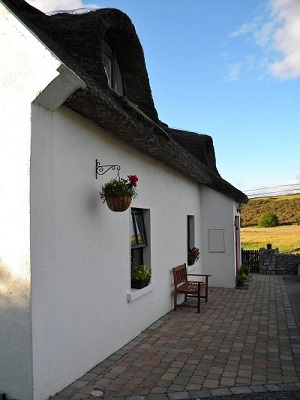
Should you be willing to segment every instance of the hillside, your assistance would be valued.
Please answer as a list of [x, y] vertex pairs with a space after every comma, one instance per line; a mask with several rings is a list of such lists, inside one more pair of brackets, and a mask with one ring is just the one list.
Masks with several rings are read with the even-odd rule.
[[248, 203], [242, 205], [241, 218], [241, 225], [244, 227], [249, 226], [253, 226], [257, 225], [260, 218], [263, 214], [267, 212], [271, 212], [275, 213], [278, 217], [280, 225], [300, 224], [300, 194], [296, 194], [294, 195], [287, 195], [267, 197], [250, 199]]

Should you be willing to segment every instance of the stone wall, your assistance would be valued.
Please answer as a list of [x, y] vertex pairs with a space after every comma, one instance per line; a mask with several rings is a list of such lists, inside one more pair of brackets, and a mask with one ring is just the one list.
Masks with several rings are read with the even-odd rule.
[[294, 275], [298, 274], [298, 266], [300, 266], [300, 254], [286, 254], [282, 253], [284, 254], [278, 254], [277, 259], [276, 265], [276, 269], [282, 269], [284, 274]]
[[298, 266], [300, 266], [300, 254], [286, 254], [284, 253], [280, 254], [278, 248], [274, 249], [268, 248], [263, 248], [259, 250], [259, 269], [260, 273], [281, 274], [294, 275], [298, 275]]

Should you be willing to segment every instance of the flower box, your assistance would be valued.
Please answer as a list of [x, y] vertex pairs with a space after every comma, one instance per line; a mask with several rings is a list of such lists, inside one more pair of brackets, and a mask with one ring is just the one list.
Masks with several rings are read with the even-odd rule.
[[131, 287], [137, 289], [141, 289], [148, 286], [150, 281], [150, 278], [147, 279], [134, 281], [132, 279], [131, 283]]

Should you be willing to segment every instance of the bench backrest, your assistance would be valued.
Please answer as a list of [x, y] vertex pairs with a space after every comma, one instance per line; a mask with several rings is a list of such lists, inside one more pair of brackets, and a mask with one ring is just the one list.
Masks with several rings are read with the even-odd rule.
[[187, 271], [186, 264], [183, 264], [173, 268], [173, 272], [174, 284], [177, 285], [183, 282], [186, 282], [187, 280]]

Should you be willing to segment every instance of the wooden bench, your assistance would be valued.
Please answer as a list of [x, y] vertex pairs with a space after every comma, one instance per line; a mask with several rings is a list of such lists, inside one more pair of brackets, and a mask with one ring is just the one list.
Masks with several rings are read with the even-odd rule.
[[[186, 264], [183, 264], [173, 268], [174, 288], [174, 308], [175, 312], [178, 306], [183, 306], [196, 307], [190, 303], [189, 305], [183, 304], [177, 304], [177, 294], [185, 294], [185, 301], [190, 297], [197, 298], [197, 312], [200, 313], [200, 299], [204, 297], [207, 303], [208, 299], [208, 278], [212, 275], [200, 274], [188, 274], [187, 271]], [[205, 282], [198, 280], [189, 280], [188, 277], [190, 276], [201, 277], [205, 277]]]

